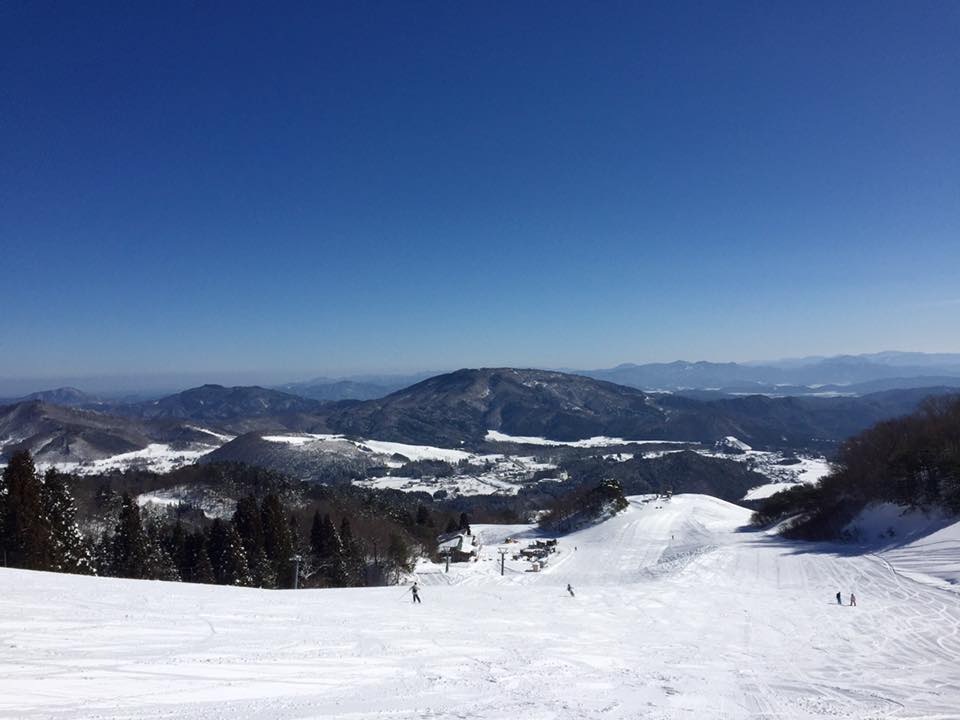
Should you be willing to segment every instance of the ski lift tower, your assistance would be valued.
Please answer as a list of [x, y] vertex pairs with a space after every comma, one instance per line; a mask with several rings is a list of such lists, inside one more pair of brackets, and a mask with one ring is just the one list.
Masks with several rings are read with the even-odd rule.
[[296, 590], [298, 589], [299, 581], [299, 568], [302, 561], [302, 556], [298, 554], [294, 554], [289, 560], [294, 564], [293, 589]]
[[501, 563], [501, 576], [504, 576], [505, 558], [510, 549], [503, 547], [498, 548], [498, 552], [500, 556]]

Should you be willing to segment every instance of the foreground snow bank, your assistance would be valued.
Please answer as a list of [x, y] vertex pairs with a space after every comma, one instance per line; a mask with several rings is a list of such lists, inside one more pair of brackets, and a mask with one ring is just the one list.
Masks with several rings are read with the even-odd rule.
[[862, 542], [900, 574], [925, 583], [938, 584], [948, 588], [960, 590], [960, 523], [956, 517], [946, 515], [940, 510], [925, 512], [887, 503], [878, 503], [867, 507], [848, 524], [846, 531], [856, 541]]
[[[562, 538], [554, 561], [541, 573], [509, 572], [501, 577], [494, 559], [499, 542], [536, 532], [531, 526], [477, 526], [485, 547], [480, 561], [453, 566], [445, 584], [424, 584], [422, 605], [413, 605], [405, 587], [288, 592], [93, 578], [0, 569], [0, 718], [38, 719], [253, 718], [272, 720], [335, 718], [394, 720], [465, 718], [586, 719], [763, 718], [954, 718], [960, 703], [960, 684], [951, 674], [960, 662], [960, 597], [902, 575], [893, 559], [843, 554], [848, 548], [794, 544], [741, 529], [750, 512], [712, 498], [683, 495], [659, 503], [631, 497], [631, 507], [608, 522]], [[836, 591], [857, 592], [859, 608], [838, 607], [832, 599]]]

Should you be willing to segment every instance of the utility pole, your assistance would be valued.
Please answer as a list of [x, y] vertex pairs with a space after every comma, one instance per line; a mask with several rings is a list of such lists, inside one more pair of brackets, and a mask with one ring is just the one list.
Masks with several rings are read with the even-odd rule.
[[508, 551], [506, 548], [499, 548], [498, 551], [500, 555], [501, 559], [501, 576], [505, 575], [504, 574], [505, 562], [505, 558]]
[[442, 554], [445, 560], [445, 573], [449, 573], [450, 558], [451, 554], [450, 550], [446, 549]]
[[299, 567], [302, 560], [302, 556], [298, 554], [294, 554], [290, 559], [294, 564], [293, 590], [297, 590], [299, 585]]

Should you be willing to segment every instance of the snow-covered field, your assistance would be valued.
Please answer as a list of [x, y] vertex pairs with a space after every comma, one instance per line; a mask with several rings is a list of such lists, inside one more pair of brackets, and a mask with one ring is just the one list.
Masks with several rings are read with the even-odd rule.
[[753, 488], [745, 495], [744, 500], [762, 499], [797, 484], [813, 484], [830, 473], [830, 464], [826, 459], [822, 458], [800, 456], [797, 463], [789, 465], [779, 465], [780, 453], [767, 453], [752, 451], [744, 457], [751, 461], [757, 471], [771, 478], [774, 482]]
[[[494, 558], [502, 537], [530, 534], [528, 526], [478, 527], [484, 547], [480, 562], [452, 566], [449, 576], [433, 565], [422, 567], [423, 605], [413, 605], [404, 587], [308, 591], [267, 591], [119, 580], [0, 570], [0, 717], [32, 719], [249, 718], [280, 719], [546, 718], [770, 718], [804, 720], [811, 718], [957, 718], [960, 714], [960, 594], [920, 580], [931, 541], [955, 558], [960, 546], [960, 525], [943, 525], [935, 535], [871, 554], [851, 555], [849, 546], [796, 545], [763, 533], [739, 531], [749, 511], [706, 496], [681, 495], [666, 503], [633, 499], [628, 510], [606, 523], [563, 538], [558, 552], [543, 573], [528, 573], [509, 563], [502, 578]], [[858, 594], [858, 607], [837, 606], [835, 592]]]
[[[141, 450], [116, 455], [101, 459], [82, 462], [53, 463], [49, 464], [39, 463], [38, 465], [41, 470], [52, 467], [62, 472], [83, 475], [108, 472], [112, 470], [122, 470], [135, 468], [160, 473], [166, 473], [177, 468], [196, 463], [200, 458], [216, 449], [223, 443], [213, 445], [197, 444], [187, 449], [177, 449], [168, 444], [154, 443]], [[210, 433], [211, 437], [221, 438], [226, 437]]]
[[484, 438], [489, 442], [497, 442], [547, 446], [565, 446], [581, 448], [596, 448], [630, 444], [640, 445], [647, 444], [684, 445], [691, 444], [687, 441], [647, 440], [631, 440], [601, 436], [572, 441], [560, 441], [547, 439], [542, 437], [528, 436], [513, 436], [494, 430], [489, 430]]

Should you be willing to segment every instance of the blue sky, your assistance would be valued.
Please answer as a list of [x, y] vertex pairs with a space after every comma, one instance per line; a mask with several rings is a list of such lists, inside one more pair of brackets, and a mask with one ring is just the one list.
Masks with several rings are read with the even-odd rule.
[[33, 2], [0, 4], [0, 248], [3, 260], [0, 378], [177, 375], [215, 379], [287, 380], [313, 375], [497, 365], [584, 367], [678, 359], [739, 360], [883, 350], [960, 351], [960, 6], [955, 3], [561, 3], [185, 3], [123, 4]]

